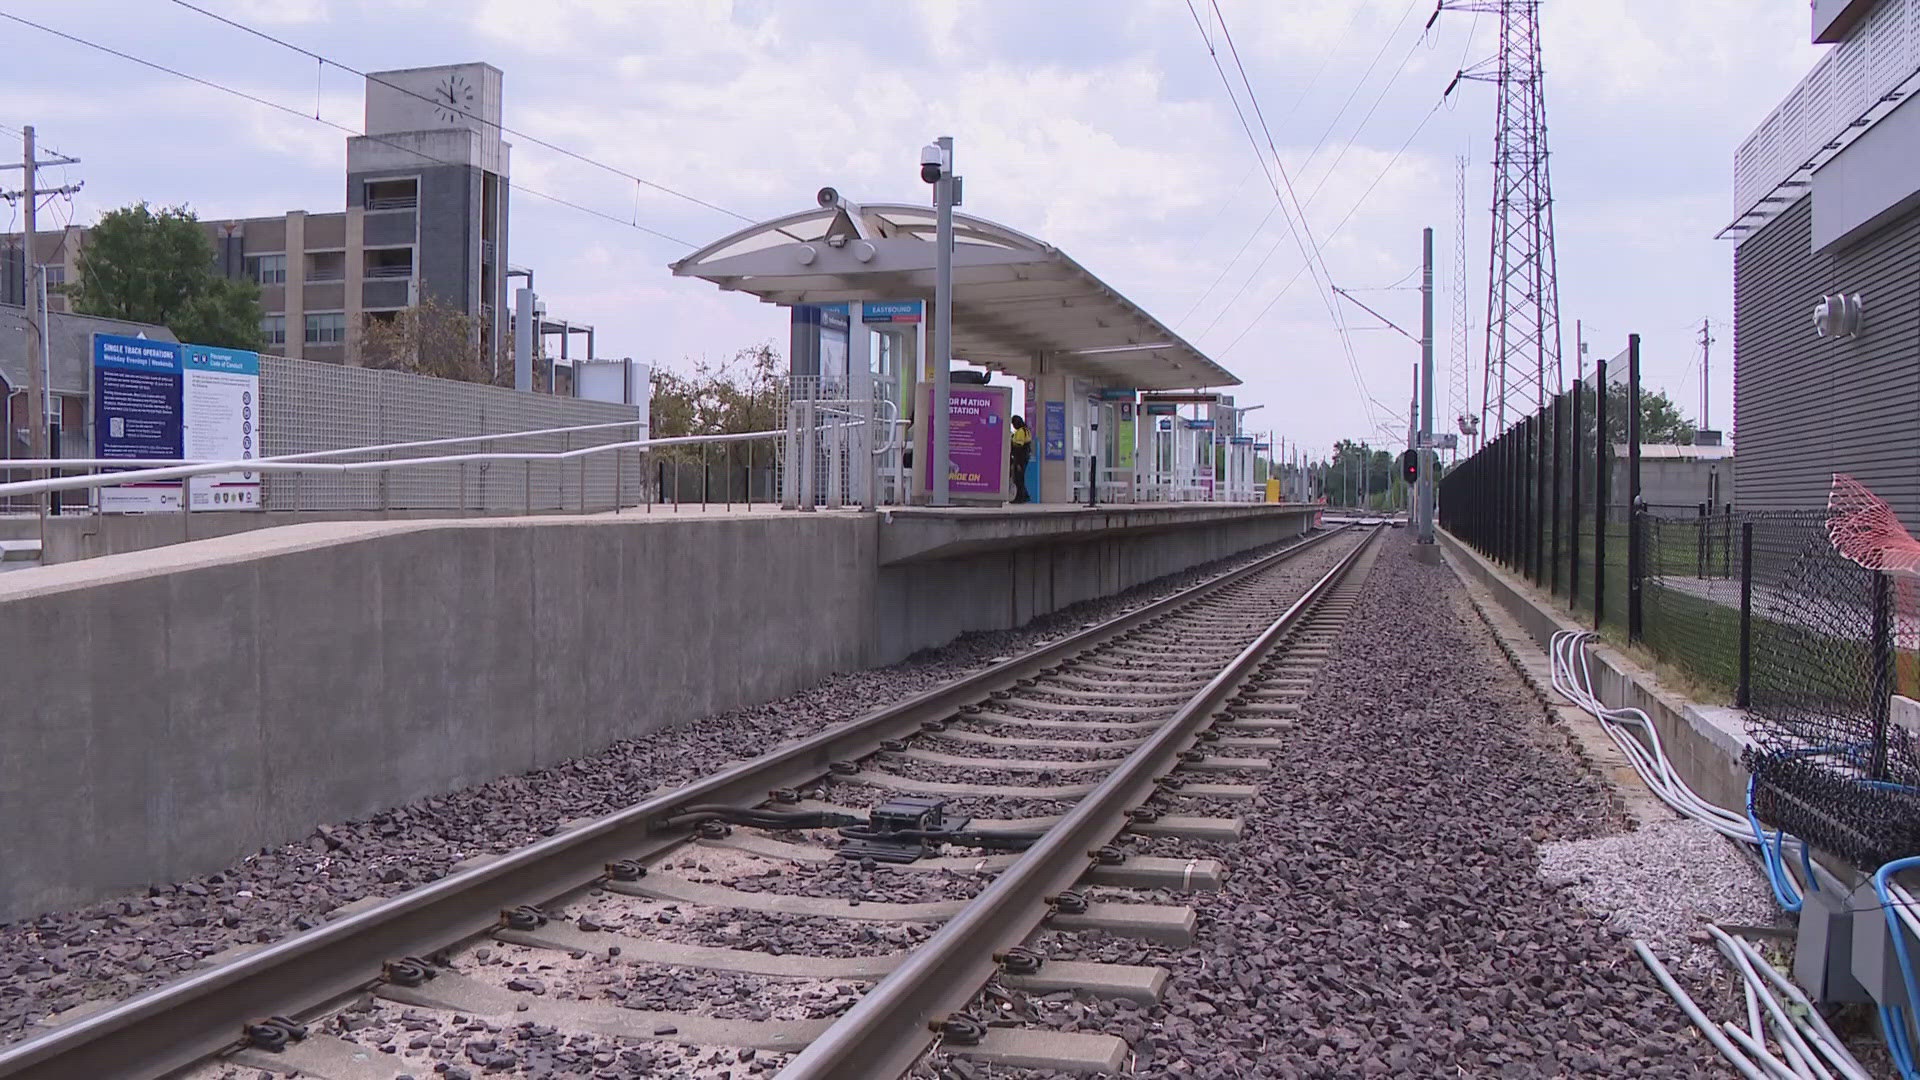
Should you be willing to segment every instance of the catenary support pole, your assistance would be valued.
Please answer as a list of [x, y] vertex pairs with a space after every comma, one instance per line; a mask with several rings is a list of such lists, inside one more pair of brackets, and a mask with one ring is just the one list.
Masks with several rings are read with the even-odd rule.
[[1434, 395], [1433, 388], [1434, 370], [1433, 347], [1433, 228], [1423, 229], [1421, 370], [1421, 400], [1419, 414], [1418, 543], [1427, 544], [1435, 543], [1434, 526], [1435, 494], [1434, 481], [1437, 459], [1432, 449]]

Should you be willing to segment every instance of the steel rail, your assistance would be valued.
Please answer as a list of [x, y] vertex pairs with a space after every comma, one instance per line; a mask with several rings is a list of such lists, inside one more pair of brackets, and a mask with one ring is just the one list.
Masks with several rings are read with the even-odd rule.
[[412, 955], [426, 955], [496, 927], [503, 909], [549, 901], [590, 884], [607, 862], [648, 856], [681, 841], [687, 833], [661, 824], [689, 805], [717, 803], [759, 806], [774, 789], [798, 787], [829, 773], [833, 762], [860, 758], [878, 750], [882, 741], [915, 733], [927, 721], [948, 718], [958, 706], [1013, 685], [1054, 664], [1293, 557], [1348, 530], [1334, 529], [1004, 662], [880, 709], [565, 832], [138, 996], [33, 1038], [0, 1048], [0, 1079], [69, 1080], [80, 1077], [155, 1078], [194, 1064], [239, 1042], [244, 1021], [268, 1015], [301, 1015], [378, 982], [384, 962]]
[[1219, 707], [1283, 636], [1337, 586], [1380, 535], [1376, 528], [1164, 723], [1146, 741], [966, 907], [908, 955], [906, 960], [777, 1074], [777, 1080], [898, 1080], [934, 1045], [939, 1021], [962, 1008], [998, 969], [997, 955], [1022, 942], [1050, 916], [1050, 898], [1076, 884], [1093, 864], [1092, 853], [1124, 829], [1129, 811], [1145, 802], [1184, 751], [1192, 747]]

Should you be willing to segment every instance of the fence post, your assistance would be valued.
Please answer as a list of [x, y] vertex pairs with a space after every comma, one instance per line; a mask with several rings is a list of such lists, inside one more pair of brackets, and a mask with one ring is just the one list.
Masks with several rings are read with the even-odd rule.
[[1552, 441], [1553, 451], [1551, 456], [1552, 486], [1551, 526], [1552, 530], [1551, 561], [1549, 595], [1558, 594], [1560, 587], [1561, 565], [1563, 492], [1562, 487], [1562, 448], [1564, 432], [1565, 393], [1554, 396], [1552, 407]]
[[1551, 523], [1551, 509], [1546, 501], [1549, 492], [1547, 440], [1550, 432], [1547, 403], [1542, 402], [1534, 417], [1535, 438], [1533, 442], [1533, 459], [1534, 513], [1533, 532], [1535, 553], [1534, 564], [1534, 583], [1542, 586], [1548, 579], [1548, 533]]
[[1596, 382], [1595, 499], [1596, 529], [1594, 553], [1594, 627], [1600, 629], [1604, 619], [1606, 551], [1611, 472], [1607, 423], [1608, 399], [1607, 361], [1603, 357], [1596, 359]]
[[1628, 351], [1629, 361], [1629, 393], [1627, 422], [1629, 467], [1628, 511], [1629, 515], [1628, 582], [1628, 641], [1640, 641], [1643, 627], [1643, 582], [1645, 554], [1643, 535], [1636, 521], [1642, 515], [1640, 437], [1640, 339], [1638, 334], [1630, 334]]
[[1893, 629], [1891, 576], [1884, 571], [1874, 571], [1873, 626], [1872, 630], [1873, 668], [1873, 699], [1871, 703], [1873, 723], [1873, 741], [1869, 771], [1869, 779], [1887, 780], [1887, 738], [1893, 677]]
[[1749, 708], [1751, 703], [1752, 581], [1753, 524], [1749, 521], [1742, 524], [1741, 537], [1741, 577], [1738, 676], [1735, 703], [1740, 708]]
[[1709, 559], [1709, 537], [1710, 521], [1708, 515], [1708, 504], [1704, 502], [1698, 504], [1697, 537], [1696, 541], [1697, 555], [1697, 577], [1703, 581], [1707, 578]]
[[1581, 514], [1581, 477], [1582, 385], [1577, 379], [1571, 389], [1570, 458], [1570, 488], [1568, 502], [1569, 528], [1569, 564], [1568, 595], [1569, 607], [1576, 605], [1580, 575], [1580, 536], [1578, 527]]

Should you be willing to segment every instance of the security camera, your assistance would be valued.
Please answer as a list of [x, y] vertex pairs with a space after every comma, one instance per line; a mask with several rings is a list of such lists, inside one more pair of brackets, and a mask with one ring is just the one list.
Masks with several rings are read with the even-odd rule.
[[838, 206], [840, 197], [836, 189], [830, 186], [826, 186], [819, 189], [816, 196], [818, 205], [825, 208]]
[[923, 182], [930, 184], [937, 183], [942, 177], [945, 165], [943, 150], [936, 144], [928, 144], [922, 148], [920, 174]]

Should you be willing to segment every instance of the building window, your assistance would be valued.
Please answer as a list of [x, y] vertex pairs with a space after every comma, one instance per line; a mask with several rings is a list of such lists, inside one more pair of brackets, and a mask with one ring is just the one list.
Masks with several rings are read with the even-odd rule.
[[246, 256], [244, 261], [246, 277], [262, 285], [284, 285], [286, 278], [286, 254], [273, 254], [269, 255]]
[[46, 286], [51, 289], [66, 285], [66, 268], [62, 265], [48, 265], [44, 267]]
[[345, 251], [331, 251], [329, 252], [314, 252], [307, 255], [307, 270], [306, 281], [311, 282], [326, 282], [345, 281]]
[[367, 211], [372, 211], [416, 208], [418, 199], [418, 178], [406, 178], [371, 181], [366, 181], [364, 188], [364, 206]]
[[284, 346], [286, 342], [286, 317], [282, 315], [264, 316], [261, 321], [261, 331], [265, 344], [272, 346]]
[[370, 278], [407, 278], [413, 275], [413, 252], [411, 247], [369, 250], [365, 252], [365, 277]]
[[305, 343], [309, 345], [330, 345], [343, 343], [345, 339], [346, 317], [341, 311], [332, 313], [310, 314], [305, 316]]

